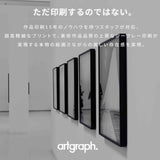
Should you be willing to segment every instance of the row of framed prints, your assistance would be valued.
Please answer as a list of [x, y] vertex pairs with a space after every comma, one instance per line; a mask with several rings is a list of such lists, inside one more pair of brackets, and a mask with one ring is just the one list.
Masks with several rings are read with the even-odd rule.
[[[99, 134], [116, 144], [123, 147], [127, 146], [127, 59], [126, 34], [120, 34], [100, 44], [98, 48], [98, 62], [99, 90], [98, 88], [99, 96]], [[53, 107], [58, 110], [75, 120], [78, 120], [78, 107], [79, 109], [79, 118], [81, 123], [91, 129], [96, 129], [96, 53], [95, 49], [89, 49], [83, 53], [77, 58], [73, 58], [61, 65], [53, 69]]]

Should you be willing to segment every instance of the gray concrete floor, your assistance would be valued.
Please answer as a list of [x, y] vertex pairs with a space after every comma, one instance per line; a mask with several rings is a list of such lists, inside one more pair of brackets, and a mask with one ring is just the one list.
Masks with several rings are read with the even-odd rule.
[[30, 112], [29, 115], [29, 132], [25, 134], [10, 134], [9, 131], [9, 114], [6, 112], [0, 112], [0, 160], [55, 160], [52, 152], [51, 137], [51, 112]]

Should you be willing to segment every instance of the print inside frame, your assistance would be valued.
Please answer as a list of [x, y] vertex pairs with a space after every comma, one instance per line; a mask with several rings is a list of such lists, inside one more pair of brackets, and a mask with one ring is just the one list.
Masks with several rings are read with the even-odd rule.
[[79, 84], [80, 108], [80, 123], [91, 129], [96, 129], [96, 60], [95, 49], [90, 49], [85, 52], [79, 55]]
[[126, 34], [120, 34], [100, 44], [98, 50], [99, 54], [99, 134], [116, 144], [122, 147], [126, 147], [127, 145], [127, 53], [126, 40], [127, 42]]
[[67, 77], [68, 75], [68, 116], [75, 120], [78, 120], [78, 58], [73, 58], [68, 61], [67, 60], [68, 74]]
[[55, 68], [54, 67], [52, 71], [53, 77], [53, 108], [57, 110], [59, 110], [59, 69], [60, 68], [56, 67]]
[[65, 62], [63, 65], [62, 63], [59, 67], [59, 91], [60, 89], [59, 93], [59, 97], [60, 95], [59, 100], [60, 100], [59, 104], [59, 108], [60, 112], [65, 113], [63, 114], [67, 114], [68, 112], [68, 97], [67, 92], [68, 88], [67, 83], [68, 78], [67, 77], [67, 65]]

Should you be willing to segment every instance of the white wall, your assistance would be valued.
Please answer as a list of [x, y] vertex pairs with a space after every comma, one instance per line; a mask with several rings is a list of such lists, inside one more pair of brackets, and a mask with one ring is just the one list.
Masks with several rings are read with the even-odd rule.
[[[144, 159], [147, 160], [160, 158], [158, 150], [160, 137], [159, 139], [160, 130], [159, 123], [160, 119], [159, 115], [160, 95], [160, 78], [159, 71], [160, 65], [159, 61], [160, 57], [158, 48], [159, 39], [149, 40], [144, 41], [145, 47], [143, 48], [128, 48], [127, 57], [128, 55], [128, 144], [127, 148], [121, 148], [104, 139], [99, 135], [97, 130], [93, 131], [86, 128], [78, 122], [72, 120], [66, 116], [52, 109], [53, 146], [53, 151], [57, 159], [60, 160], [71, 159], [69, 160], [80, 158], [78, 159], [93, 160], [99, 159], [120, 160], [140, 160]], [[129, 1], [125, 0], [121, 1], [113, 0], [104, 0], [94, 1], [90, 0], [86, 2], [81, 0], [75, 1], [71, 0], [66, 2], [65, 0], [58, 0], [54, 3], [54, 7], [64, 6], [70, 8], [74, 7], [97, 8], [126, 8], [134, 13], [132, 18], [99, 18], [93, 17], [76, 19], [64, 18], [53, 18], [55, 23], [71, 24], [69, 23], [78, 24], [136, 24], [140, 28], [139, 33], [159, 33], [159, 24], [157, 11], [159, 6], [158, 0], [152, 1]], [[72, 143], [87, 143], [91, 141], [96, 144], [100, 151], [92, 152], [85, 154], [78, 152], [74, 154], [67, 152], [57, 150], [57, 144], [67, 142], [68, 139]], [[66, 49], [60, 48], [55, 48], [55, 58], [52, 66], [57, 66], [62, 63], [86, 50], [85, 48], [70, 48]], [[97, 104], [97, 129], [98, 127], [98, 102]], [[117, 31], [115, 34], [119, 33], [121, 31]], [[103, 39], [97, 41], [101, 41], [105, 40]]]
[[29, 80], [30, 86], [29, 105], [29, 109], [32, 110], [50, 110], [52, 105], [52, 76], [51, 71], [52, 57], [53, 53], [52, 53], [51, 49], [43, 49], [42, 48], [40, 52], [38, 49], [30, 49], [31, 52], [29, 52]]
[[8, 81], [9, 65], [9, 61], [10, 55], [22, 54], [27, 52], [28, 56], [26, 60], [28, 63], [28, 72], [29, 78], [27, 81], [26, 86], [30, 80], [30, 89], [31, 93], [29, 97], [29, 110], [50, 110], [52, 105], [52, 72], [51, 74], [52, 67], [53, 51], [51, 48], [47, 49], [36, 48], [25, 48], [19, 49], [17, 46], [18, 39], [4, 39], [4, 33], [29, 33], [29, 31], [23, 31], [23, 25], [26, 24], [52, 24], [52, 18], [33, 17], [33, 9], [37, 6], [31, 7], [33, 6], [13, 5], [4, 6], [6, 5], [0, 5], [0, 16], [2, 24], [1, 23], [0, 30], [1, 37], [0, 40], [0, 49], [1, 47], [0, 54], [0, 111], [9, 111], [8, 96]]
[[[7, 47], [9, 48], [9, 52], [8, 56], [9, 66], [10, 82], [9, 80], [10, 90], [10, 95], [9, 110], [10, 130], [11, 133], [23, 133], [27, 132], [28, 128], [28, 94], [27, 90], [28, 74], [28, 54], [27, 50], [25, 50], [21, 49], [16, 46], [17, 40], [9, 40]], [[8, 32], [5, 33], [14, 33], [20, 31], [21, 31], [21, 25], [26, 22], [27, 17], [26, 13], [27, 13], [25, 8], [21, 7], [4, 7], [3, 9], [11, 13], [13, 13], [8, 16], [8, 23], [7, 28], [8, 26]], [[18, 14], [22, 12], [24, 14]]]
[[[28, 48], [29, 61], [29, 80], [30, 86], [29, 105], [29, 109], [32, 110], [50, 110], [52, 106], [52, 71], [51, 73], [52, 67], [52, 61], [54, 53], [52, 48], [40, 48], [36, 47], [38, 48]], [[33, 12], [32, 8], [34, 8], [32, 6], [31, 9], [28, 10], [28, 22], [26, 23], [31, 24], [48, 25], [52, 24], [52, 18], [50, 17], [34, 17], [32, 13]], [[30, 30], [32, 31], [26, 31], [32, 34], [33, 33], [41, 33], [46, 34], [52, 32], [50, 31], [34, 31]], [[29, 40], [32, 42], [34, 42], [34, 38], [33, 40]], [[42, 38], [41, 41], [44, 41]]]
[[[9, 47], [8, 49], [9, 39], [8, 41], [1, 38], [0, 39], [0, 111], [8, 111], [9, 107], [8, 100], [8, 81], [9, 65], [9, 59], [8, 61], [9, 53]], [[7, 13], [4, 12], [4, 10], [0, 9], [0, 17], [1, 21], [0, 30], [1, 36], [6, 32], [8, 31], [8, 17]]]

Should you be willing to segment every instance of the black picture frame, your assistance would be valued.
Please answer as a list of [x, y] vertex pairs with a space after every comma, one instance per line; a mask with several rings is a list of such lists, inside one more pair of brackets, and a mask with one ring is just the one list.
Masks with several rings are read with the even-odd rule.
[[[100, 44], [98, 48], [99, 66], [99, 134], [110, 141], [121, 147], [126, 147], [127, 145], [127, 47], [126, 42], [127, 44], [127, 39], [126, 34], [120, 34]], [[111, 44], [112, 43], [115, 45], [111, 46]], [[118, 47], [115, 46], [117, 45]], [[113, 48], [110, 47], [115, 47]], [[116, 96], [116, 101], [115, 99]]]
[[78, 58], [73, 58], [67, 61], [67, 65], [68, 69], [67, 69], [68, 85], [67, 83], [68, 89], [68, 94], [67, 92], [68, 98], [68, 116], [73, 119], [76, 120], [78, 120]]
[[80, 123], [91, 129], [96, 129], [96, 53], [95, 49], [90, 49], [86, 51], [79, 55], [79, 95], [80, 117]]
[[54, 109], [59, 110], [59, 69], [60, 68], [56, 67], [52, 69], [53, 83], [53, 107]]
[[59, 68], [59, 111], [65, 114], [69, 113], [68, 112], [68, 97], [67, 92], [68, 88], [67, 83], [67, 65], [68, 64], [64, 63], [60, 65]]

